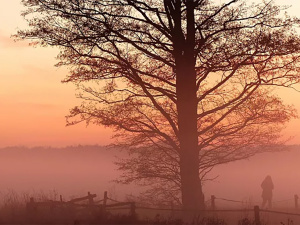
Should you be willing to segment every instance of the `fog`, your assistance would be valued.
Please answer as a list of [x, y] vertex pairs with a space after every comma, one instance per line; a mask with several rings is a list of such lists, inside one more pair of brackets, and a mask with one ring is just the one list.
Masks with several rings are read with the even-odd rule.
[[0, 175], [2, 179], [0, 183], [0, 189], [2, 193], [14, 191], [18, 193], [29, 193], [33, 195], [40, 193], [48, 194], [54, 191], [65, 198], [67, 200], [73, 197], [85, 195], [88, 191], [99, 194], [108, 191], [112, 194], [116, 195], [115, 184], [111, 181], [118, 177], [118, 173], [113, 163], [114, 159], [114, 155], [102, 148], [96, 146], [82, 147], [60, 149], [46, 148], [35, 148], [31, 149], [23, 148], [8, 148], [0, 150]]
[[[119, 172], [113, 162], [117, 153], [116, 151], [109, 151], [104, 148], [95, 146], [80, 146], [78, 147], [58, 149], [50, 148], [36, 148], [30, 149], [19, 147], [0, 149], [0, 176], [2, 179], [0, 183], [0, 193], [3, 195], [12, 191], [34, 195], [38, 193], [50, 193], [54, 192], [62, 196], [66, 201], [73, 197], [86, 195], [87, 192], [95, 193], [101, 198], [104, 191], [108, 191], [111, 196], [122, 201], [126, 195], [139, 193], [136, 187], [120, 185], [111, 181], [118, 178]], [[265, 153], [255, 156], [248, 160], [244, 160], [226, 164], [217, 167], [210, 173], [210, 177], [216, 177], [214, 180], [205, 182], [204, 187], [205, 200], [209, 200], [211, 195], [221, 198], [232, 200], [249, 202], [252, 204], [260, 204], [261, 200], [261, 189], [260, 184], [267, 175], [271, 175], [275, 186], [274, 193], [274, 207], [289, 206], [293, 206], [293, 198], [294, 194], [300, 194], [300, 175], [298, 172], [300, 168], [299, 160], [300, 156], [299, 145], [289, 151], [272, 153]], [[236, 202], [223, 201], [217, 199], [217, 204], [226, 204], [230, 206], [238, 206]]]
[[[294, 206], [294, 194], [300, 194], [300, 163], [299, 165], [300, 155], [299, 146], [295, 146], [289, 151], [265, 153], [257, 155], [249, 159], [230, 163], [216, 167], [212, 172], [210, 176], [218, 176], [218, 178], [211, 182], [207, 182], [204, 188], [206, 193], [206, 196], [215, 195], [216, 197], [241, 201], [247, 201], [253, 204], [261, 204], [262, 199], [261, 196], [262, 190], [260, 186], [263, 180], [267, 175], [271, 176], [274, 184], [273, 199], [273, 207], [279, 207]], [[226, 202], [230, 205], [233, 205], [237, 203]]]

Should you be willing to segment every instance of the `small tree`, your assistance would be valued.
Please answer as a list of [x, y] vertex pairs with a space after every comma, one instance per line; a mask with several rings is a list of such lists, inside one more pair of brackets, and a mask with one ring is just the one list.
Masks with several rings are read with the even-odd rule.
[[21, 38], [36, 39], [38, 44], [56, 46], [60, 47], [59, 66], [70, 66], [70, 73], [64, 81], [76, 83], [81, 90], [78, 96], [83, 99], [83, 103], [71, 110], [69, 124], [74, 124], [84, 121], [115, 128], [117, 138], [138, 153], [138, 158], [133, 158], [120, 164], [122, 170], [133, 172], [131, 177], [125, 176], [125, 181], [144, 180], [154, 182], [169, 181], [168, 187], [175, 187], [181, 191], [180, 196], [184, 209], [193, 210], [203, 207], [204, 201], [200, 177], [215, 165], [248, 157], [258, 152], [258, 147], [277, 143], [282, 125], [296, 115], [293, 108], [284, 105], [280, 99], [272, 93], [271, 86], [290, 87], [299, 81], [299, 61], [300, 39], [293, 26], [299, 24], [298, 20], [282, 14], [284, 8], [273, 5], [272, 1], [255, 4], [248, 4], [242, 0], [228, 0], [221, 4], [208, 0], [30, 0], [22, 0], [28, 9], [23, 15], [28, 18], [31, 29], [20, 31], [17, 36]]

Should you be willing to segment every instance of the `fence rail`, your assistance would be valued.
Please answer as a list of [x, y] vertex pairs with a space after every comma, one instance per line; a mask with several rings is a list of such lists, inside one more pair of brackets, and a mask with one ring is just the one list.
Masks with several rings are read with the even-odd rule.
[[[211, 196], [210, 200], [207, 200], [206, 203], [209, 203], [210, 201], [210, 206], [212, 209], [216, 209], [216, 200], [219, 200], [228, 202], [239, 203], [246, 204], [249, 202], [245, 201], [229, 199], [225, 198], [217, 197], [215, 195], [211, 195]], [[272, 201], [272, 203], [292, 202], [293, 202], [294, 209], [298, 209], [299, 207], [299, 198], [297, 194], [295, 194], [293, 198], [281, 200]], [[258, 202], [252, 202], [253, 205], [257, 205], [261, 203]]]
[[[60, 197], [60, 201], [35, 202], [33, 198], [30, 198], [30, 200], [27, 204], [27, 208], [29, 212], [36, 212], [39, 207], [49, 207], [51, 212], [55, 207], [64, 207], [62, 206], [71, 207], [79, 207], [94, 211], [99, 208], [103, 212], [107, 211], [124, 210], [129, 210], [129, 216], [135, 217], [137, 210], [168, 211], [174, 213], [187, 211], [179, 208], [174, 208], [173, 203], [171, 208], [162, 208], [150, 207], [138, 205], [134, 202], [122, 202], [108, 197], [107, 192], [104, 192], [103, 199], [97, 201], [94, 199], [98, 196], [96, 194], [92, 194], [88, 192], [87, 196], [76, 198], [69, 201], [63, 201], [62, 195]], [[260, 209], [258, 205], [252, 206], [251, 208], [248, 204], [247, 208], [241, 209], [222, 209], [217, 207], [216, 200], [237, 203], [248, 203], [245, 201], [243, 201], [225, 198], [217, 197], [213, 194], [210, 199], [206, 203], [210, 202], [210, 206], [202, 210], [198, 210], [199, 214], [204, 213], [219, 213], [217, 212], [225, 213], [236, 212], [253, 213], [255, 225], [261, 225], [261, 217], [262, 213], [273, 214], [277, 214], [291, 216], [295, 216], [300, 217], [300, 213], [278, 211], [269, 209]], [[275, 201], [276, 202], [294, 201], [294, 209], [298, 210], [298, 195], [294, 195], [294, 198], [289, 199], [285, 200]], [[85, 201], [88, 203], [81, 203]]]

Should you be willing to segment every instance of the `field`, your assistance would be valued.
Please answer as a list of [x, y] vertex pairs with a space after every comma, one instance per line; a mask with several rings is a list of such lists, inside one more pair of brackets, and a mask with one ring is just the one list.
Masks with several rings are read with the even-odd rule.
[[[114, 188], [109, 187], [116, 184], [108, 182], [118, 177], [119, 173], [113, 163], [115, 154], [120, 154], [115, 151], [108, 151], [98, 146], [79, 146], [62, 149], [44, 148], [9, 148], [0, 150], [0, 174], [2, 179], [0, 183], [0, 224], [7, 224], [89, 224], [93, 223], [100, 224], [133, 224], [181, 224], [182, 212], [179, 207], [169, 205], [159, 206], [136, 202], [134, 207], [134, 217], [131, 201], [127, 199], [127, 195], [137, 195], [140, 190], [133, 186], [124, 187], [119, 185]], [[246, 225], [255, 224], [254, 205], [261, 205], [261, 193], [260, 184], [265, 175], [271, 171], [275, 182], [274, 198], [272, 211], [259, 211], [261, 225], [300, 225], [300, 217], [300, 210], [296, 209], [294, 196], [300, 188], [298, 182], [300, 178], [298, 173], [290, 173], [298, 168], [300, 155], [298, 146], [292, 151], [261, 155], [247, 161], [243, 161], [221, 166], [214, 171], [212, 176], [219, 176], [217, 180], [205, 184], [204, 188], [207, 206], [205, 211], [199, 213], [199, 217], [195, 218], [195, 224], [204, 225]], [[88, 196], [88, 192], [98, 195], [93, 200], [95, 206], [91, 206], [88, 198], [74, 205], [69, 202], [74, 199]], [[108, 189], [107, 208], [102, 208], [103, 192]], [[38, 205], [35, 210], [28, 207], [31, 197]], [[216, 195], [215, 208], [213, 211], [210, 195]], [[51, 191], [39, 191], [42, 190], [50, 190], [52, 186], [58, 188]]]
[[3, 200], [0, 210], [0, 224], [74, 224], [149, 224], [162, 224], [179, 225], [183, 224], [206, 225], [296, 225], [300, 224], [300, 210], [293, 208], [288, 208], [260, 209], [254, 206], [250, 203], [244, 203], [237, 208], [222, 206], [211, 208], [210, 202], [208, 202], [206, 210], [202, 211], [189, 223], [182, 222], [184, 215], [182, 210], [177, 206], [159, 208], [154, 206], [152, 207], [141, 203], [127, 202], [119, 202], [108, 197], [106, 192], [103, 199], [99, 199], [96, 194], [89, 193], [85, 196], [72, 199], [68, 201], [63, 201], [61, 196], [54, 192], [50, 192], [47, 194], [38, 193], [34, 196], [27, 194], [20, 195], [15, 192], [10, 191]]

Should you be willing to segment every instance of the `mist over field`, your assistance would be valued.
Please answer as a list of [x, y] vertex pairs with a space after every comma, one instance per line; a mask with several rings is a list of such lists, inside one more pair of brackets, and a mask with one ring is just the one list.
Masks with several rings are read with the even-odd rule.
[[[4, 148], [0, 149], [0, 175], [2, 179], [0, 186], [1, 193], [7, 193], [13, 191], [20, 193], [29, 193], [33, 195], [41, 193], [48, 194], [55, 192], [68, 200], [73, 197], [84, 196], [89, 192], [103, 195], [103, 191], [109, 191], [111, 195], [118, 196], [123, 192], [111, 181], [118, 177], [118, 173], [113, 163], [115, 152], [108, 152], [104, 147], [92, 146], [80, 146], [76, 147], [56, 148], [48, 148], [38, 147], [34, 148], [16, 147]], [[126, 190], [126, 186], [122, 189]]]
[[[127, 186], [114, 183], [113, 180], [118, 178], [120, 174], [113, 162], [116, 160], [115, 155], [122, 157], [122, 153], [112, 149], [109, 150], [104, 147], [96, 146], [79, 146], [75, 147], [58, 148], [44, 147], [29, 148], [23, 147], [12, 147], [0, 149], [0, 191], [1, 195], [5, 195], [12, 191], [34, 195], [41, 193], [48, 195], [55, 193], [62, 196], [66, 201], [73, 197], [84, 196], [89, 192], [96, 193], [100, 200], [103, 196], [103, 192], [108, 191], [110, 196], [123, 201], [127, 195], [137, 195], [139, 192], [139, 188], [133, 185]], [[293, 207], [293, 198], [294, 194], [300, 194], [300, 186], [299, 161], [300, 155], [299, 146], [292, 146], [289, 151], [259, 154], [248, 160], [244, 160], [230, 163], [216, 167], [209, 175], [210, 178], [217, 177], [212, 181], [208, 181], [204, 183], [204, 188], [205, 200], [209, 200], [212, 194], [219, 198], [249, 202], [249, 204], [261, 204], [261, 189], [260, 184], [266, 175], [271, 175], [275, 186], [274, 193], [274, 207]], [[217, 199], [216, 203], [220, 206], [239, 207], [239, 203], [222, 201]]]
[[[261, 184], [267, 175], [271, 176], [274, 184], [273, 197], [273, 207], [276, 208], [287, 207], [294, 208], [294, 194], [300, 195], [300, 174], [299, 172], [300, 146], [290, 146], [290, 150], [279, 152], [271, 152], [259, 154], [247, 160], [243, 160], [230, 163], [216, 167], [212, 172], [210, 176], [219, 176], [215, 181], [207, 182], [203, 189], [209, 198], [211, 194], [216, 195], [216, 197], [246, 201], [252, 204], [261, 205], [262, 199], [261, 195], [262, 193]], [[229, 206], [238, 206], [238, 204], [233, 202], [225, 202]]]

